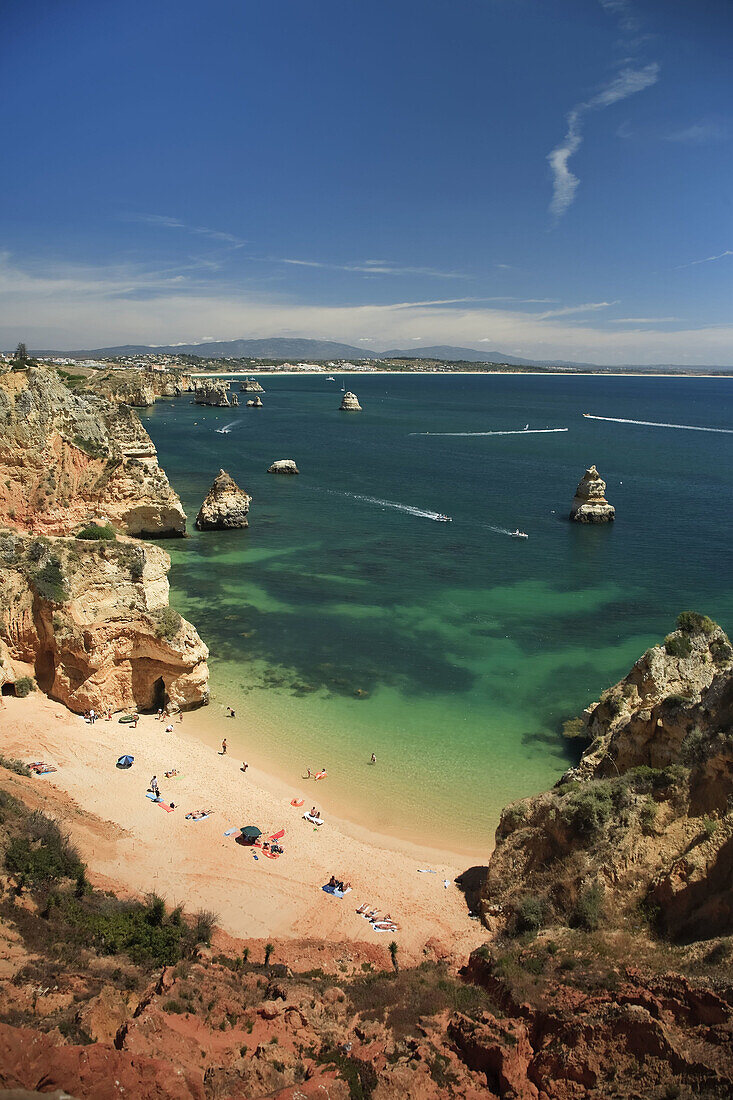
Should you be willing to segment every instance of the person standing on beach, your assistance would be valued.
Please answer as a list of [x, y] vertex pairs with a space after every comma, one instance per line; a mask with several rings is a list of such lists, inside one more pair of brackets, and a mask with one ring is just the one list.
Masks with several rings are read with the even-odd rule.
[[225, 737], [222, 742], [221, 753], [219, 754], [224, 755], [227, 753], [227, 741]]
[[248, 763], [245, 761], [243, 761], [241, 771], [246, 772], [248, 768]]
[[374, 752], [373, 751], [371, 755], [371, 759], [370, 763], [372, 764], [376, 764], [376, 756]]

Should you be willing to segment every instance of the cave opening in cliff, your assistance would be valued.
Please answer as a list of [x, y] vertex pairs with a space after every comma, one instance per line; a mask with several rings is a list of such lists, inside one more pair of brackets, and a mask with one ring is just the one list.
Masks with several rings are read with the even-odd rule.
[[154, 683], [152, 687], [152, 699], [151, 710], [156, 711], [165, 708], [169, 701], [169, 699], [164, 681], [161, 676]]

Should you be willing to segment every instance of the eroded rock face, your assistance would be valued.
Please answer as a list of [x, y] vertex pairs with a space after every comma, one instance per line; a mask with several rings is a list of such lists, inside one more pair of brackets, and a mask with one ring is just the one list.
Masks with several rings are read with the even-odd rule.
[[0, 523], [23, 531], [44, 534], [66, 534], [92, 518], [105, 517], [126, 534], [160, 537], [185, 535], [186, 517], [180, 501], [157, 462], [157, 451], [136, 414], [125, 405], [117, 405], [97, 395], [72, 393], [52, 370], [33, 366], [26, 371], [0, 375]]
[[294, 459], [282, 459], [274, 461], [267, 471], [269, 474], [295, 475], [300, 474]]
[[263, 403], [260, 397], [256, 396], [255, 398], [251, 399], [246, 402], [247, 407], [259, 408], [263, 408]]
[[606, 485], [593, 464], [585, 473], [578, 485], [571, 509], [569, 518], [575, 522], [596, 524], [613, 521], [615, 517], [615, 508], [608, 503], [605, 497]]
[[190, 389], [190, 377], [179, 370], [161, 371], [148, 371], [132, 368], [123, 370], [100, 371], [91, 376], [84, 385], [84, 392], [97, 394], [111, 401], [135, 407], [150, 407], [158, 397], [174, 397]]
[[339, 411], [362, 411], [362, 407], [359, 403], [358, 399], [354, 393], [350, 391], [346, 391], [343, 396]]
[[260, 394], [265, 392], [265, 390], [257, 380], [251, 379], [240, 382], [240, 392], [256, 393]]
[[196, 383], [194, 394], [194, 400], [196, 404], [229, 407], [230, 401], [228, 396], [229, 382], [221, 379], [216, 380], [208, 380]]
[[6, 597], [0, 609], [0, 646], [11, 675], [16, 663], [21, 676], [30, 666], [41, 690], [79, 714], [87, 710], [152, 709], [166, 699], [185, 710], [208, 702], [208, 650], [192, 625], [168, 607], [170, 557], [158, 546], [129, 542], [89, 542], [72, 539], [42, 539], [6, 534], [0, 541], [0, 585]]
[[226, 471], [220, 469], [204, 501], [195, 521], [197, 529], [206, 530], [243, 528], [249, 526], [247, 517], [252, 497], [241, 489]]

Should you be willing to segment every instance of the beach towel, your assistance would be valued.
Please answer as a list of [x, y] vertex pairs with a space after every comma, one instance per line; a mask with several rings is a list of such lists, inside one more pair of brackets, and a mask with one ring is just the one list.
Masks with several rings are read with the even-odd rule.
[[157, 800], [156, 804], [162, 807], [165, 811], [170, 813], [174, 811], [174, 807], [167, 804], [161, 800]]
[[419, 874], [420, 873], [429, 873], [434, 874], [438, 873], [434, 870], [428, 869], [417, 869]]
[[208, 814], [202, 815], [201, 817], [189, 818], [187, 814], [185, 820], [194, 821], [199, 821], [207, 819], [211, 815], [207, 813]]
[[306, 820], [317, 826], [324, 824], [324, 819], [316, 818], [307, 813], [302, 816]]
[[36, 775], [43, 775], [58, 771], [57, 768], [51, 765], [39, 762], [28, 765], [29, 769]]
[[268, 839], [272, 841], [273, 840], [279, 840], [284, 836], [286, 831], [285, 828], [283, 828], [277, 832], [269, 837]]
[[240, 831], [238, 827], [233, 827], [226, 830], [223, 834], [226, 838]]
[[272, 859], [277, 859], [283, 853], [271, 853], [273, 852], [263, 850], [262, 853], [265, 856]]
[[147, 791], [145, 796], [153, 801], [158, 801], [160, 800], [159, 796], [157, 796], [151, 791]]
[[343, 899], [347, 893], [351, 892], [351, 887], [347, 887], [343, 892], [338, 890], [336, 887], [333, 887], [327, 884], [322, 886], [322, 890], [327, 893], [340, 899]]

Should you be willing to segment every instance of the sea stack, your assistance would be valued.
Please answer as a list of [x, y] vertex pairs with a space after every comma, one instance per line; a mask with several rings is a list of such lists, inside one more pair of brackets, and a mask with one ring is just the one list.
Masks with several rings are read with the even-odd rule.
[[248, 379], [240, 382], [240, 392], [257, 393], [264, 393], [265, 391], [259, 382], [253, 379]]
[[580, 523], [593, 524], [606, 523], [615, 520], [615, 508], [605, 499], [606, 484], [600, 476], [594, 464], [585, 473], [578, 485], [572, 504], [569, 519]]
[[350, 391], [346, 391], [343, 396], [339, 411], [362, 411], [362, 408], [359, 403], [358, 399], [354, 393]]
[[196, 384], [194, 394], [194, 403], [204, 405], [226, 407], [230, 407], [230, 401], [228, 396], [229, 382], [224, 380], [213, 380]]
[[275, 460], [267, 471], [269, 474], [292, 475], [298, 475], [299, 471], [294, 460], [289, 459]]
[[238, 487], [236, 483], [226, 471], [220, 469], [204, 501], [195, 521], [196, 528], [200, 530], [209, 530], [243, 528], [248, 526], [247, 516], [251, 500], [250, 495]]
[[251, 407], [260, 408], [264, 407], [261, 399], [258, 394], [255, 398], [251, 399], [246, 402], [247, 407]]

